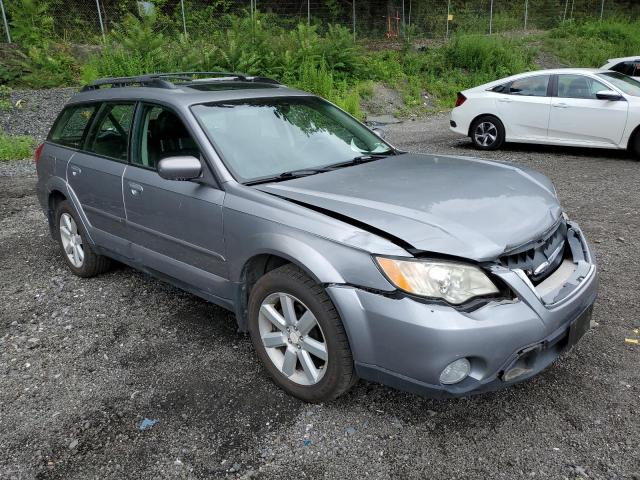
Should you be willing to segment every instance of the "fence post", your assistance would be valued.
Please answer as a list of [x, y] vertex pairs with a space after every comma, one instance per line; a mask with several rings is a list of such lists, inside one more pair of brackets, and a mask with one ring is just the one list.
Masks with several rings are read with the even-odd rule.
[[96, 0], [96, 5], [101, 32], [103, 38], [103, 42], [106, 42], [105, 31], [102, 16], [100, 7], [99, 0]]
[[181, 8], [183, 24], [183, 31], [185, 36], [187, 36], [186, 21], [185, 15], [184, 0], [181, 0]]
[[451, 0], [448, 0], [447, 7], [446, 29], [446, 37], [448, 40], [449, 30], [449, 22], [450, 14]]
[[0, 8], [2, 16], [4, 26], [8, 43], [12, 43], [8, 24], [4, 7], [3, 0], [0, 0]]
[[527, 31], [528, 15], [528, 0], [525, 0], [525, 4], [524, 23], [524, 28], [525, 32]]
[[310, 10], [310, 0], [307, 0], [307, 25], [310, 26], [311, 15]]
[[356, 0], [352, 0], [352, 16], [353, 36], [355, 42], [356, 36]]
[[403, 36], [407, 35], [406, 34], [405, 13], [405, 2], [406, 1], [402, 0], [402, 18]]
[[[602, 0], [601, 4], [600, 21], [604, 20], [603, 19], [604, 7], [605, 0]], [[1, 3], [1, 0], [0, 1]]]
[[563, 23], [566, 19], [567, 12], [568, 6], [568, 4], [569, 0], [566, 0], [565, 3], [565, 7], [564, 9], [563, 20], [562, 19]]
[[491, 36], [492, 32], [492, 26], [493, 8], [493, 0], [491, 0], [490, 3], [490, 10], [489, 29], [489, 33]]

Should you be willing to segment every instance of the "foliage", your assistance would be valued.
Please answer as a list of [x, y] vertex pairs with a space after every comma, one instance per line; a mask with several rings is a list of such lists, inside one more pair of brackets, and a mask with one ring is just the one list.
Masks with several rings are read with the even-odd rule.
[[5, 85], [0, 85], [0, 111], [9, 111], [12, 107], [10, 96], [12, 89]]
[[35, 143], [34, 138], [29, 136], [12, 136], [0, 131], [0, 161], [15, 160], [27, 158], [32, 154], [32, 150]]
[[603, 21], [566, 22], [559, 27], [551, 31], [545, 41], [546, 47], [562, 60], [568, 64], [581, 67], [600, 67], [610, 58], [622, 57], [639, 54], [640, 48], [640, 31], [638, 22], [633, 22], [623, 19], [612, 19]]
[[46, 46], [53, 30], [53, 18], [48, 13], [48, 2], [40, 0], [21, 0], [10, 10], [11, 20], [11, 32], [13, 37], [18, 44], [25, 48], [38, 47]]

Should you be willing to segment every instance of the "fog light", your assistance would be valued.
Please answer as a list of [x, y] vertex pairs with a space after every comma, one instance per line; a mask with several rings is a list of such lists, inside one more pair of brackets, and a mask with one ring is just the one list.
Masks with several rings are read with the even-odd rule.
[[440, 382], [447, 385], [459, 383], [463, 380], [469, 375], [470, 371], [470, 362], [465, 358], [461, 358], [449, 364], [442, 372], [440, 376]]

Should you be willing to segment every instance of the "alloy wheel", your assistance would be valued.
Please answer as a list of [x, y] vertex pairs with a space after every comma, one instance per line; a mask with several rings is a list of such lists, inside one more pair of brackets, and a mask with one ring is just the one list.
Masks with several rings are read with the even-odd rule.
[[60, 235], [63, 249], [70, 263], [76, 268], [81, 268], [84, 262], [85, 255], [82, 243], [82, 239], [78, 231], [77, 225], [72, 216], [65, 212], [60, 216], [59, 227]]
[[261, 341], [270, 359], [278, 370], [291, 381], [299, 385], [314, 385], [322, 379], [326, 371], [328, 363], [328, 349], [325, 337], [314, 314], [307, 306], [294, 296], [284, 292], [276, 292], [266, 297], [260, 306], [258, 324]]
[[477, 144], [485, 147], [489, 147], [495, 143], [498, 135], [498, 129], [493, 123], [489, 122], [481, 122], [476, 128], [474, 135]]

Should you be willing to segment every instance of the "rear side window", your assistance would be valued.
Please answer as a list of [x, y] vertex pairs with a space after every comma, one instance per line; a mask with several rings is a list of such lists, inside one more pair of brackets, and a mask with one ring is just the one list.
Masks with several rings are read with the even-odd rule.
[[640, 61], [629, 61], [623, 62], [618, 64], [611, 68], [611, 70], [619, 72], [629, 76], [640, 76]]
[[546, 97], [550, 78], [548, 75], [541, 75], [539, 76], [527, 77], [525, 78], [514, 80], [510, 85], [508, 93], [512, 95]]
[[61, 145], [76, 148], [81, 148], [89, 125], [97, 107], [96, 105], [85, 105], [81, 106], [74, 106], [66, 108], [59, 117], [51, 131], [48, 140]]
[[111, 103], [106, 103], [100, 110], [92, 128], [86, 146], [86, 150], [93, 153], [118, 160], [126, 161], [128, 156], [128, 149], [129, 137], [133, 119], [134, 109], [134, 103], [121, 104]]

